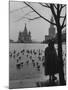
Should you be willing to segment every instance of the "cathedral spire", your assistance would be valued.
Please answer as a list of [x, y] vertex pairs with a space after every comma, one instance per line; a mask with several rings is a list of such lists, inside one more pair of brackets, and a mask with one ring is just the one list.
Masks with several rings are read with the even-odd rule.
[[24, 32], [28, 33], [27, 32], [27, 30], [26, 23], [25, 24]]

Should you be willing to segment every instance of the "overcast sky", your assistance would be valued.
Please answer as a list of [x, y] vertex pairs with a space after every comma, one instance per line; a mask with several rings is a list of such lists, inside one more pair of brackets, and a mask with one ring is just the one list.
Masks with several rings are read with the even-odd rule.
[[[21, 1], [17, 2], [13, 1], [15, 2], [10, 2], [10, 7], [9, 11], [10, 17], [10, 22], [9, 20], [10, 24], [10, 39], [12, 39], [16, 41], [18, 38], [19, 31], [23, 31], [25, 26], [25, 22], [26, 24], [28, 32], [29, 31], [31, 31], [32, 40], [41, 41], [45, 39], [45, 35], [49, 34], [48, 33], [48, 30], [50, 26], [50, 24], [46, 21], [41, 18], [31, 21], [27, 20], [28, 19], [23, 19], [24, 16], [30, 18], [38, 17], [38, 16], [35, 12], [31, 13], [28, 15], [26, 15], [27, 13], [33, 11], [28, 7], [22, 9], [22, 7], [23, 7], [27, 6], [22, 2]], [[45, 8], [40, 5], [37, 3], [31, 3], [32, 7], [34, 7], [34, 9], [36, 9], [39, 13], [45, 17], [50, 20], [52, 15], [50, 9]]]

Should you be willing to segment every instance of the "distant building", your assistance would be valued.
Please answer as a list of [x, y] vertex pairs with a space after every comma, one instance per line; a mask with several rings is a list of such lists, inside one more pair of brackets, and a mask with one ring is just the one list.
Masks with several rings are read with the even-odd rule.
[[27, 28], [25, 23], [25, 27], [23, 32], [19, 32], [18, 41], [19, 42], [24, 43], [28, 43], [32, 42], [31, 37], [31, 32], [29, 31], [28, 33]]
[[[45, 35], [45, 41], [49, 40], [50, 39], [55, 38], [55, 34], [56, 36], [54, 25], [50, 24], [49, 33], [48, 35]], [[50, 21], [53, 23], [53, 18], [52, 16]]]

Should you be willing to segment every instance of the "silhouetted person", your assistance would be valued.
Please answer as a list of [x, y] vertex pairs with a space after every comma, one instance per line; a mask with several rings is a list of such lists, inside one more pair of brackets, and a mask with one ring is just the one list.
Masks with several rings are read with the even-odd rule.
[[48, 46], [45, 50], [45, 59], [44, 63], [45, 71], [45, 75], [49, 75], [49, 80], [52, 81], [53, 81], [57, 79], [54, 75], [57, 73], [58, 73], [58, 57], [56, 51], [54, 47], [54, 41], [50, 40], [49, 41]]

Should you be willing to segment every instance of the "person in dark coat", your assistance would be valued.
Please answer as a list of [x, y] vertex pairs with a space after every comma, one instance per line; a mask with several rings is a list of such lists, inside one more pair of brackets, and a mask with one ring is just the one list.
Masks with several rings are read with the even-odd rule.
[[45, 58], [44, 65], [45, 71], [45, 75], [49, 75], [49, 80], [51, 81], [56, 79], [56, 77], [54, 76], [57, 72], [58, 74], [58, 57], [56, 51], [54, 47], [54, 41], [50, 40], [48, 44], [48, 46], [45, 50]]

